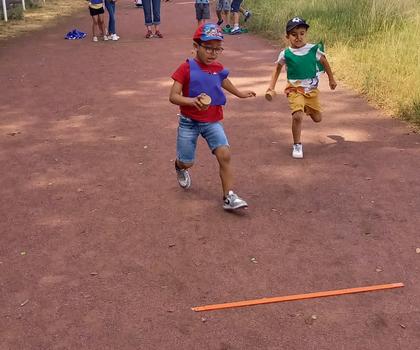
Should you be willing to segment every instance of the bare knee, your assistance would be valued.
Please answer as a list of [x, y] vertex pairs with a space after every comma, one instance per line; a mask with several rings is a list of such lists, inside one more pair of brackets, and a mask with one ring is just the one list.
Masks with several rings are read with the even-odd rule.
[[292, 114], [292, 120], [295, 122], [302, 122], [304, 114], [302, 111], [297, 111]]
[[319, 112], [314, 112], [310, 113], [310, 116], [314, 122], [318, 123], [322, 121], [322, 114]]
[[214, 153], [219, 163], [219, 164], [223, 165], [225, 164], [229, 164], [229, 163], [231, 159], [231, 153], [229, 147], [225, 146], [223, 146], [218, 148], [214, 151]]

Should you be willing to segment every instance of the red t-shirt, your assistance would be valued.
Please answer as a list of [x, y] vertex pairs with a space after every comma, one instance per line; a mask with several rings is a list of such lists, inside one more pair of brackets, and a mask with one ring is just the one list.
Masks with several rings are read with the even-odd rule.
[[[222, 106], [216, 106], [210, 105], [208, 109], [204, 110], [198, 110], [197, 108], [189, 106], [180, 106], [180, 110], [181, 114], [192, 119], [202, 122], [215, 122], [223, 119], [223, 110]], [[182, 84], [182, 92], [183, 96], [188, 97], [189, 95], [190, 69], [188, 62], [185, 62], [178, 67], [178, 68], [172, 75], [172, 79]], [[202, 63], [197, 60], [195, 60], [203, 71], [211, 73], [218, 73], [224, 69], [222, 65], [218, 62], [214, 62], [210, 65], [206, 65]]]

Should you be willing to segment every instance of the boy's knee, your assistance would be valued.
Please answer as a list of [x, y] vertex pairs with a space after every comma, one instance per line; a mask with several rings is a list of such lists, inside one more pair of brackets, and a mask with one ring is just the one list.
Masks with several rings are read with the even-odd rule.
[[315, 112], [310, 114], [311, 117], [314, 122], [318, 123], [322, 121], [322, 114], [319, 112]]
[[229, 163], [231, 159], [231, 153], [229, 147], [225, 146], [223, 146], [215, 149], [214, 153], [220, 163]]
[[303, 115], [304, 115], [303, 111], [297, 111], [293, 113], [292, 116], [293, 121], [297, 122], [301, 122], [303, 119]]

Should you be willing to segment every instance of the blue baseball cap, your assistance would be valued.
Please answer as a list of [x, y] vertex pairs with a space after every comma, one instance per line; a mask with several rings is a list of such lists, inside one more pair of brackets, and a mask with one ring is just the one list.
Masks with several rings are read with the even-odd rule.
[[197, 28], [196, 32], [194, 33], [193, 40], [200, 40], [204, 42], [206, 41], [215, 40], [223, 41], [224, 39], [223, 34], [221, 28], [216, 24], [210, 23], [206, 23]]

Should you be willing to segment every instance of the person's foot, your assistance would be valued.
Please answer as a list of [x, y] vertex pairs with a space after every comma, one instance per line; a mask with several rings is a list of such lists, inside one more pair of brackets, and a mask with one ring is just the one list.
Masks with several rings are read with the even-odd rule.
[[181, 187], [185, 189], [187, 189], [191, 187], [191, 178], [188, 171], [189, 170], [178, 168], [177, 164], [175, 162], [175, 168], [177, 175], [177, 179], [180, 186]]
[[250, 11], [246, 11], [244, 14], [244, 18], [245, 16], [244, 20], [245, 22], [249, 19], [251, 18], [252, 14], [252, 12]]
[[219, 19], [221, 20], [218, 20], [217, 25], [219, 26], [224, 22], [223, 19]]
[[300, 144], [293, 144], [292, 157], [296, 159], [302, 159], [303, 157], [303, 148], [302, 144], [298, 143]]
[[234, 35], [236, 34], [240, 34], [241, 32], [241, 31], [240, 27], [236, 27], [232, 29], [230, 33], [230, 34]]
[[154, 35], [154, 36], [159, 38], [163, 38], [163, 36], [161, 32], [160, 31], [156, 31]]
[[146, 39], [152, 38], [153, 36], [153, 34], [151, 30], [148, 30], [145, 36]]
[[236, 209], [248, 207], [248, 205], [246, 201], [242, 199], [236, 194], [232, 191], [229, 191], [227, 196], [224, 199], [223, 209], [228, 210], [236, 210]]
[[93, 36], [92, 41], [94, 42], [98, 42], [98, 37], [97, 36]]
[[103, 38], [104, 41], [108, 41], [109, 39], [107, 35], [104, 35]]
[[109, 37], [110, 40], [116, 41], [120, 39], [120, 38], [117, 34], [113, 33], [115, 34], [111, 34]]
[[228, 34], [230, 34], [232, 28], [231, 27], [228, 23], [223, 29], [222, 28], [223, 33]]

